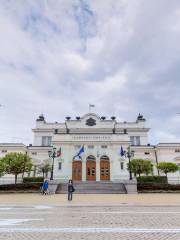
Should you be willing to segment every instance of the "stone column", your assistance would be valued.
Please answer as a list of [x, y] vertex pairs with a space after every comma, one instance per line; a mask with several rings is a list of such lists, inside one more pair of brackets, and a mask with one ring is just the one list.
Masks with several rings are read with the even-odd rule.
[[82, 181], [86, 181], [86, 160], [84, 159], [82, 159]]
[[97, 158], [96, 163], [96, 181], [100, 181], [100, 160], [101, 159]]
[[67, 164], [68, 166], [68, 179], [72, 179], [72, 160], [69, 160]]

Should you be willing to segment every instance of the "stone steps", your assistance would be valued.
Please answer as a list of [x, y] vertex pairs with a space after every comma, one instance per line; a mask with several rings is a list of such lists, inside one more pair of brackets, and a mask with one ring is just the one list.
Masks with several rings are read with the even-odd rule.
[[[121, 193], [124, 194], [126, 193], [126, 189], [123, 183], [104, 182], [99, 182], [90, 181], [86, 182], [74, 182], [75, 192], [76, 193], [81, 193], [104, 194], [117, 194]], [[67, 183], [60, 183], [57, 188], [56, 193], [67, 193]]]

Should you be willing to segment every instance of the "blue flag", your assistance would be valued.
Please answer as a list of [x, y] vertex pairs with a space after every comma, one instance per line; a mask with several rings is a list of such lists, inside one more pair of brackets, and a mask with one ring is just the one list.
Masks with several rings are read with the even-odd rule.
[[120, 153], [121, 157], [125, 156], [125, 151], [124, 151], [122, 146], [121, 145]]
[[75, 156], [80, 156], [84, 151], [84, 145], [82, 146], [81, 147], [79, 150], [78, 154]]

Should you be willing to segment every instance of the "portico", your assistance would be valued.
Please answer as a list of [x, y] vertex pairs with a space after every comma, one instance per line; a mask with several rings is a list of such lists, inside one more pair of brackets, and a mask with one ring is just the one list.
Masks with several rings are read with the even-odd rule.
[[110, 161], [108, 156], [105, 156], [105, 155], [99, 158], [95, 158], [95, 156], [91, 155], [90, 155], [86, 158], [84, 158], [84, 161], [82, 158], [78, 160], [74, 159], [73, 158], [72, 165], [72, 177], [73, 181], [110, 181]]

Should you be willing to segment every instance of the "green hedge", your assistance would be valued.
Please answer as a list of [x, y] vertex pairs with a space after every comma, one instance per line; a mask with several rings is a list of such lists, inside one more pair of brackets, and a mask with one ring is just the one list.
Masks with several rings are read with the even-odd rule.
[[167, 184], [167, 177], [165, 176], [140, 176], [142, 177], [137, 177], [137, 183], [152, 183], [150, 184], [155, 183], [160, 183]]
[[175, 191], [179, 192], [180, 190], [180, 184], [175, 185], [162, 183], [139, 183], [138, 185], [137, 183], [138, 192], [143, 192], [141, 193], [150, 192], [174, 192], [172, 191], [177, 192]]
[[0, 193], [3, 192], [39, 192], [40, 190], [41, 183], [20, 183], [16, 184], [8, 184], [0, 185]]
[[24, 177], [23, 179], [23, 183], [42, 183], [44, 181], [43, 177]]

